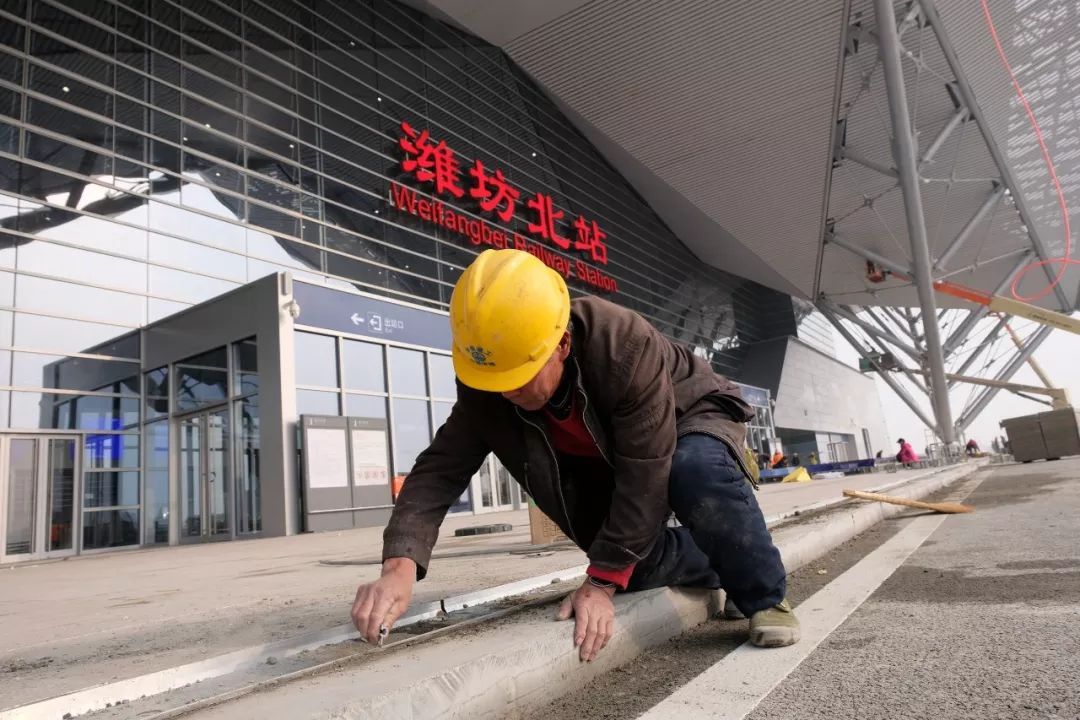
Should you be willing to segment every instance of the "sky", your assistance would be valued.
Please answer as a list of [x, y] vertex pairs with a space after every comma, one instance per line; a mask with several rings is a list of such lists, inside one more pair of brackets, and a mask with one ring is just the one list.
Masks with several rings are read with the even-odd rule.
[[[1074, 404], [1080, 404], [1080, 373], [1076, 370], [1080, 359], [1080, 336], [1055, 329], [1033, 355], [1055, 386], [1068, 389]], [[974, 438], [983, 450], [989, 450], [992, 438], [1005, 434], [997, 424], [1003, 419], [1041, 412], [1050, 408], [1002, 390], [967, 430], [967, 438]], [[925, 426], [881, 378], [875, 377], [887, 426], [893, 440], [903, 437], [911, 441], [918, 452], [922, 453], [927, 443]], [[858, 354], [845, 340], [834, 333], [838, 359], [852, 366], [858, 367]], [[955, 387], [951, 397], [954, 420], [960, 413], [969, 395], [973, 390], [972, 386], [960, 384]], [[981, 376], [991, 376], [1010, 358], [1014, 346], [1004, 333], [996, 349], [1003, 357], [990, 371], [977, 373]], [[1017, 383], [1041, 386], [1041, 382], [1026, 363], [1011, 380]], [[910, 385], [902, 375], [897, 375], [928, 416], [933, 417], [928, 399], [917, 389]], [[1037, 327], [1032, 323], [1017, 322], [1013, 326], [1023, 338]], [[977, 332], [985, 332], [995, 321], [985, 319]], [[967, 372], [972, 375], [983, 361], [979, 361]], [[909, 366], [912, 361], [904, 356]]]

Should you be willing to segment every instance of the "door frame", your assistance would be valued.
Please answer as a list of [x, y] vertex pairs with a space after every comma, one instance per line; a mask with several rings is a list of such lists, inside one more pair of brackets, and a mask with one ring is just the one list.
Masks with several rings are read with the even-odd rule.
[[[227, 401], [172, 417], [170, 421], [171, 466], [176, 468], [170, 475], [170, 496], [175, 499], [176, 508], [170, 512], [175, 521], [176, 544], [183, 545], [228, 541], [236, 538], [235, 487], [235, 459], [233, 429], [234, 421], [232, 403]], [[205, 445], [208, 434], [208, 416], [221, 413], [226, 419], [227, 426], [224, 435], [226, 446], [225, 468], [228, 476], [226, 480], [226, 499], [224, 506], [229, 531], [219, 534], [209, 534], [205, 531], [207, 514], [207, 470], [208, 456]], [[183, 531], [184, 514], [183, 507], [183, 459], [181, 455], [181, 430], [183, 423], [199, 418], [200, 434], [200, 534], [196, 536], [184, 536]]]
[[[25, 562], [74, 556], [81, 552], [83, 503], [82, 450], [82, 434], [60, 433], [36, 433], [16, 432], [0, 434], [0, 564]], [[12, 440], [30, 440], [36, 442], [36, 470], [33, 525], [31, 541], [31, 553], [7, 554], [7, 536], [8, 496], [10, 485], [10, 449]], [[49, 507], [48, 449], [52, 440], [66, 440], [74, 443], [72, 501], [72, 548], [60, 550], [33, 550], [34, 546], [44, 548], [47, 544], [49, 521]]]

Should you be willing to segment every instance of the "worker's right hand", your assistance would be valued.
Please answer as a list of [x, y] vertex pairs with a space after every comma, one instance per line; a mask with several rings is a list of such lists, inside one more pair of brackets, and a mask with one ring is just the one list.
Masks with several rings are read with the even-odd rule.
[[380, 627], [385, 627], [388, 631], [409, 606], [416, 577], [416, 563], [408, 558], [389, 558], [384, 562], [381, 577], [374, 582], [360, 585], [357, 591], [351, 614], [354, 625], [364, 639], [375, 645], [379, 639]]

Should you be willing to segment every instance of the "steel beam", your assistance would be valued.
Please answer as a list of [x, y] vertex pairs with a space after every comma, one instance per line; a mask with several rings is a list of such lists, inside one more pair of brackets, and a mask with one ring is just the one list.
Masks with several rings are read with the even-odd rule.
[[889, 373], [878, 366], [870, 354], [866, 350], [843, 325], [839, 318], [823, 305], [819, 304], [819, 309], [823, 314], [833, 325], [841, 335], [860, 355], [874, 366], [877, 373], [890, 387], [896, 394], [928, 428], [937, 431], [934, 423], [919, 406], [903, 386], [898, 383]]
[[840, 306], [831, 305], [831, 310], [844, 319], [859, 327], [870, 335], [880, 339], [892, 345], [906, 354], [916, 362], [921, 364], [922, 356], [915, 348], [900, 341], [895, 334], [881, 331]]
[[829, 235], [828, 242], [836, 245], [854, 254], [871, 261], [880, 266], [893, 272], [909, 277], [912, 275], [911, 271], [903, 265], [893, 261], [873, 251], [862, 248], [848, 241], [834, 231]]
[[842, 147], [842, 157], [874, 171], [882, 175], [895, 179], [898, 177], [897, 172], [894, 168], [887, 167], [866, 158], [856, 152], [850, 150], [845, 146]]
[[[997, 380], [1008, 381], [1025, 363], [1030, 356], [1052, 332], [1053, 328], [1049, 326], [1042, 326], [1028, 342], [1022, 350], [1017, 353], [1010, 362], [995, 378]], [[1002, 388], [987, 387], [963, 413], [956, 423], [962, 433], [974, 421]]]
[[944, 280], [957, 275], [967, 272], [1004, 260], [1015, 258], [1019, 256], [1027, 256], [1033, 253], [1030, 247], [1024, 247], [1011, 251], [983, 260], [974, 262], [962, 268], [960, 268], [943, 273], [937, 276], [936, 280]]
[[930, 377], [931, 397], [941, 441], [950, 446], [955, 439], [940, 333], [937, 317], [930, 256], [919, 180], [916, 150], [909, 113], [897, 29], [892, 0], [874, 0], [874, 6], [893, 137], [892, 148], [902, 190], [910, 242], [915, 283], [921, 307], [923, 331], [927, 351], [926, 356]]
[[[898, 360], [898, 365], [900, 369], [908, 378], [920, 391], [929, 396], [929, 390], [926, 386], [924, 380], [913, 372], [905, 365]], [[862, 309], [885, 333], [890, 334], [896, 332], [877, 316], [872, 308], [864, 306]], [[871, 337], [882, 352], [888, 352], [887, 346], [878, 337]], [[913, 335], [911, 340], [915, 341], [915, 347], [918, 351], [918, 342]], [[906, 333], [907, 331], [901, 326], [901, 330]]]
[[[977, 323], [989, 313], [989, 308], [981, 304], [977, 309], [970, 311], [969, 316], [957, 327], [946, 341], [944, 349], [946, 356], [951, 355], [959, 344], [964, 340]], [[1030, 262], [1031, 253], [1025, 253], [993, 291], [990, 295], [1000, 295], [1008, 286], [1014, 276]]]
[[969, 238], [976, 228], [996, 206], [1004, 195], [1004, 187], [997, 184], [993, 190], [984, 202], [947, 247], [934, 264], [934, 270], [942, 270], [952, 257]]
[[[961, 99], [976, 122], [988, 150], [998, 169], [1003, 183], [1011, 192], [1016, 209], [1040, 260], [1047, 260], [1050, 256], [1046, 245], [1041, 237], [1008, 161], [990, 133], [986, 118], [976, 100], [974, 92], [960, 64], [958, 57], [938, 12], [934, 0], [918, 0], [925, 18], [934, 31], [945, 58], [954, 76]], [[1073, 308], [1059, 283], [1053, 287], [1062, 311], [1069, 312]], [[1050, 265], [1045, 265], [1044, 270], [1049, 281], [1053, 283], [1054, 275]], [[883, 5], [882, 0], [874, 1]]]
[[934, 139], [923, 154], [919, 162], [920, 171], [924, 165], [931, 162], [948, 138], [969, 114], [965, 107], [960, 107], [954, 115]]
[[[975, 361], [998, 336], [1004, 327], [1008, 315], [997, 323], [988, 334], [965, 360], [955, 372], [954, 375], [964, 375]], [[951, 389], [957, 382], [950, 379], [949, 386]]]

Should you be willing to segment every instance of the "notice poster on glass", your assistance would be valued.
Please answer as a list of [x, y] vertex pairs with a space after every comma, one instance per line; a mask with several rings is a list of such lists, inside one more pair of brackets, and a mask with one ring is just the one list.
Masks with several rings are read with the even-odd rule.
[[345, 440], [345, 433], [339, 428], [324, 428], [308, 427], [305, 438], [306, 442], [305, 452], [308, 473], [307, 477], [309, 487], [313, 489], [324, 488], [343, 488], [348, 486], [348, 450]]
[[351, 432], [353, 471], [353, 486], [386, 486], [389, 480], [388, 461], [388, 444], [385, 430], [359, 429], [353, 428]]

